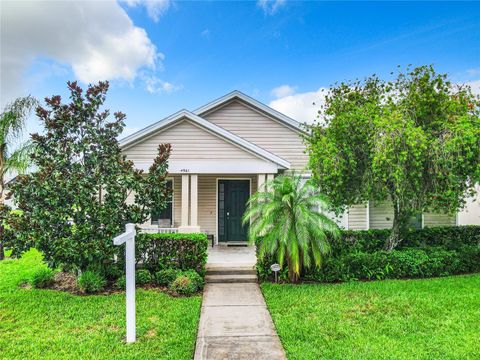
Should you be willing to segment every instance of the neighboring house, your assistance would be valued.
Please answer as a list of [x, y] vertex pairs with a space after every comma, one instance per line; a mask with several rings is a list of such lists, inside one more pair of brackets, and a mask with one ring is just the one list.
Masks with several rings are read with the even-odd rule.
[[[205, 232], [214, 236], [216, 242], [243, 241], [247, 239], [247, 230], [240, 222], [249, 196], [277, 174], [289, 171], [305, 174], [308, 160], [302, 138], [304, 133], [299, 123], [239, 91], [234, 91], [194, 111], [182, 110], [121, 140], [120, 145], [125, 155], [140, 169], [148, 170], [153, 161], [159, 143], [169, 143], [173, 146], [169, 164], [170, 183], [173, 189], [173, 200], [161, 214], [152, 214], [151, 222], [143, 225], [163, 228], [167, 231], [190, 232]], [[393, 210], [385, 204], [353, 206], [339, 221], [340, 225], [349, 229], [385, 228], [391, 225]], [[445, 215], [425, 214], [419, 221], [422, 226], [455, 225], [458, 218]]]

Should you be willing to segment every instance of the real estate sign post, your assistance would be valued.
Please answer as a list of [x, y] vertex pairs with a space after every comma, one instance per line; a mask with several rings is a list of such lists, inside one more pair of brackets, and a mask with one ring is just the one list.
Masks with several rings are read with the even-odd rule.
[[125, 250], [126, 276], [126, 342], [128, 343], [135, 342], [136, 338], [136, 324], [135, 301], [135, 234], [136, 236], [135, 224], [128, 223], [130, 224], [126, 224], [126, 231], [122, 234], [114, 238], [113, 241], [115, 245], [120, 245], [124, 243], [126, 244]]

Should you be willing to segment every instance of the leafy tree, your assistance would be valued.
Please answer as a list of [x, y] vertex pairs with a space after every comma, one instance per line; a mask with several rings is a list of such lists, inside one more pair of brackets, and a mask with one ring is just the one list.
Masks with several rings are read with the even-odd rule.
[[327, 198], [319, 193], [315, 187], [308, 181], [304, 181], [301, 177], [293, 174], [277, 176], [273, 181], [266, 183], [268, 191], [255, 193], [249, 200], [247, 209], [243, 217], [244, 225], [250, 222], [249, 231], [249, 241], [258, 245], [258, 256], [262, 259], [267, 255], [276, 256], [279, 264], [283, 266], [285, 259], [288, 267], [290, 282], [298, 282], [303, 267], [308, 268], [313, 265], [320, 266], [322, 262], [322, 258], [329, 253], [330, 248], [328, 239], [328, 235], [339, 236], [339, 227], [322, 212], [330, 205]]
[[[69, 104], [62, 104], [60, 96], [54, 96], [46, 99], [47, 108], [37, 107], [37, 114], [46, 129], [44, 135], [32, 134], [32, 141], [37, 149], [32, 156], [36, 171], [19, 177], [12, 187], [17, 205], [23, 212], [17, 225], [20, 236], [13, 249], [17, 256], [32, 246], [40, 250], [51, 267], [59, 266], [71, 270], [108, 272], [119, 249], [112, 244], [112, 237], [124, 230], [123, 225], [128, 222], [140, 223], [146, 221], [153, 207], [165, 207], [169, 194], [166, 179], [170, 145], [159, 145], [159, 154], [147, 175], [135, 169], [122, 153], [117, 140], [124, 127], [125, 115], [119, 112], [114, 114], [114, 120], [109, 120], [109, 110], [101, 110], [108, 88], [108, 82], [101, 82], [96, 85], [90, 85], [84, 95], [81, 88], [74, 82], [67, 84], [71, 94]], [[135, 201], [129, 205], [126, 200], [134, 192]]]
[[325, 106], [320, 112], [322, 120], [311, 127], [311, 135], [306, 138], [311, 167], [315, 180], [320, 187], [332, 200], [333, 207], [340, 211], [347, 206], [370, 200], [387, 201], [393, 202], [394, 212], [392, 232], [386, 243], [386, 249], [393, 249], [400, 241], [412, 215], [427, 211], [455, 212], [464, 205], [465, 196], [473, 193], [475, 184], [480, 178], [480, 104], [478, 96], [474, 96], [468, 86], [458, 86], [448, 80], [447, 75], [437, 74], [432, 66], [422, 66], [399, 74], [394, 81], [383, 81], [374, 75], [364, 81], [341, 83], [331, 88], [326, 98]]
[[1, 209], [0, 226], [0, 260], [4, 260], [4, 225], [5, 217], [9, 211], [9, 207], [4, 204], [5, 178], [7, 174], [24, 173], [30, 162], [29, 154], [30, 155], [32, 148], [29, 143], [21, 143], [26, 119], [37, 102], [35, 98], [28, 96], [29, 97], [18, 98], [10, 104], [9, 103], [0, 115], [0, 205]]

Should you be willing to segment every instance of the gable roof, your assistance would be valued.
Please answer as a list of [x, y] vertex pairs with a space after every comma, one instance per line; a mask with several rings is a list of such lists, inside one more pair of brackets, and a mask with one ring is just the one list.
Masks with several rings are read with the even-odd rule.
[[237, 90], [235, 90], [195, 110], [194, 113], [200, 116], [235, 99], [238, 99], [250, 105], [258, 110], [263, 113], [277, 120], [281, 123], [300, 132], [305, 132], [300, 123], [293, 119], [277, 111], [270, 107], [247, 95]]
[[162, 130], [179, 121], [187, 119], [204, 129], [247, 151], [252, 153], [266, 160], [270, 161], [279, 165], [280, 167], [288, 169], [290, 168], [290, 163], [282, 158], [220, 127], [187, 110], [183, 109], [162, 120], [159, 121], [119, 141], [120, 146], [122, 149], [126, 149], [152, 134]]

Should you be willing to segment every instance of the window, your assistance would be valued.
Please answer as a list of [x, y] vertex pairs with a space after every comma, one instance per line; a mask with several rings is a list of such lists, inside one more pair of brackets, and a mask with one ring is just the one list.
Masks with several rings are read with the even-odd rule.
[[422, 215], [421, 213], [411, 217], [409, 220], [409, 225], [408, 223], [409, 228], [414, 229], [422, 229]]
[[[151, 225], [157, 225], [160, 227], [173, 227], [173, 191], [169, 200], [166, 207], [161, 211], [157, 213], [152, 213], [151, 218]], [[169, 189], [173, 189], [173, 184], [172, 180], [167, 180], [167, 186]]]

